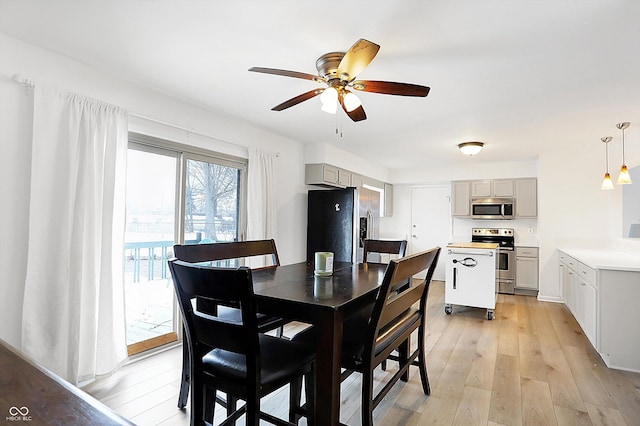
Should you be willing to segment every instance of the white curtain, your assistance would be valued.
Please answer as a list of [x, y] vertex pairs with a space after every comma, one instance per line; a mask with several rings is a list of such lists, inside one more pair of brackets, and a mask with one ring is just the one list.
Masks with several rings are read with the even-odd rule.
[[[276, 218], [277, 204], [274, 177], [274, 164], [276, 160], [276, 154], [263, 152], [255, 148], [249, 148], [248, 165], [247, 216], [247, 240], [254, 240], [275, 238], [276, 232], [277, 216]], [[254, 259], [249, 262], [250, 266], [255, 267], [264, 266], [264, 259]]]
[[111, 372], [127, 358], [122, 270], [122, 250], [124, 235], [124, 201], [127, 137], [127, 114], [124, 109], [73, 94], [35, 85], [34, 104], [28, 250], [22, 330], [23, 351], [73, 384]]

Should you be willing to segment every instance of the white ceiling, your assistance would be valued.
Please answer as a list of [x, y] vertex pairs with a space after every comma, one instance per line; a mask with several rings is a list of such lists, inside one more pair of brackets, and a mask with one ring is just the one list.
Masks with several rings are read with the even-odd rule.
[[[164, 1], [84, 0], [68, 1], [0, 0], [0, 32], [54, 51], [113, 74], [216, 111], [240, 117], [259, 126], [303, 143], [331, 143], [391, 169], [468, 161], [455, 149], [458, 143], [471, 140], [486, 141], [486, 149], [472, 159], [478, 162], [530, 159], [558, 144], [598, 144], [602, 135], [618, 136], [617, 122], [633, 121], [640, 127], [640, 0], [574, 0], [322, 1]], [[247, 72], [252, 65], [315, 73], [315, 60], [326, 52], [347, 50], [359, 37], [381, 44], [380, 52], [359, 78], [416, 83], [432, 87], [429, 96], [421, 99], [359, 92], [368, 120], [353, 124], [341, 110], [334, 116], [321, 112], [318, 97], [281, 112], [271, 112], [270, 108], [317, 85], [311, 81]], [[336, 137], [336, 127], [341, 128], [342, 138]]]

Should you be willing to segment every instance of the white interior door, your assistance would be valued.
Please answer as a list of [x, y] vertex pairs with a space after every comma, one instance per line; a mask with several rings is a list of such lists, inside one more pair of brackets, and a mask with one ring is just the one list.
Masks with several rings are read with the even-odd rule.
[[450, 198], [450, 185], [434, 185], [430, 186], [412, 188], [411, 197], [411, 223], [410, 252], [415, 253], [437, 246], [442, 248], [437, 266], [432, 279], [445, 281], [445, 258], [444, 251], [450, 239], [451, 233]]

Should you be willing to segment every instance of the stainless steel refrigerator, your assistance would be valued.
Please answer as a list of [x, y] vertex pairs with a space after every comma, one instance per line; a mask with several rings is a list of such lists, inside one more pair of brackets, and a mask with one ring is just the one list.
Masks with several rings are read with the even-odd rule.
[[364, 238], [379, 239], [380, 203], [380, 193], [366, 188], [348, 188], [331, 190], [308, 190], [307, 259], [307, 263], [312, 263], [314, 259], [314, 253], [320, 251], [329, 251], [334, 253], [334, 261], [353, 262], [362, 262], [363, 250], [363, 242]]

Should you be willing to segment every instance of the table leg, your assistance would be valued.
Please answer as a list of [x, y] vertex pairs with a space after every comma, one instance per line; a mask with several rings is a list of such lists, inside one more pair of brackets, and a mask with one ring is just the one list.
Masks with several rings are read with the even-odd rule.
[[343, 312], [333, 311], [324, 316], [318, 325], [319, 333], [317, 342], [316, 375], [316, 425], [338, 425], [340, 414], [340, 374], [341, 350], [343, 334], [342, 324], [343, 320]]

